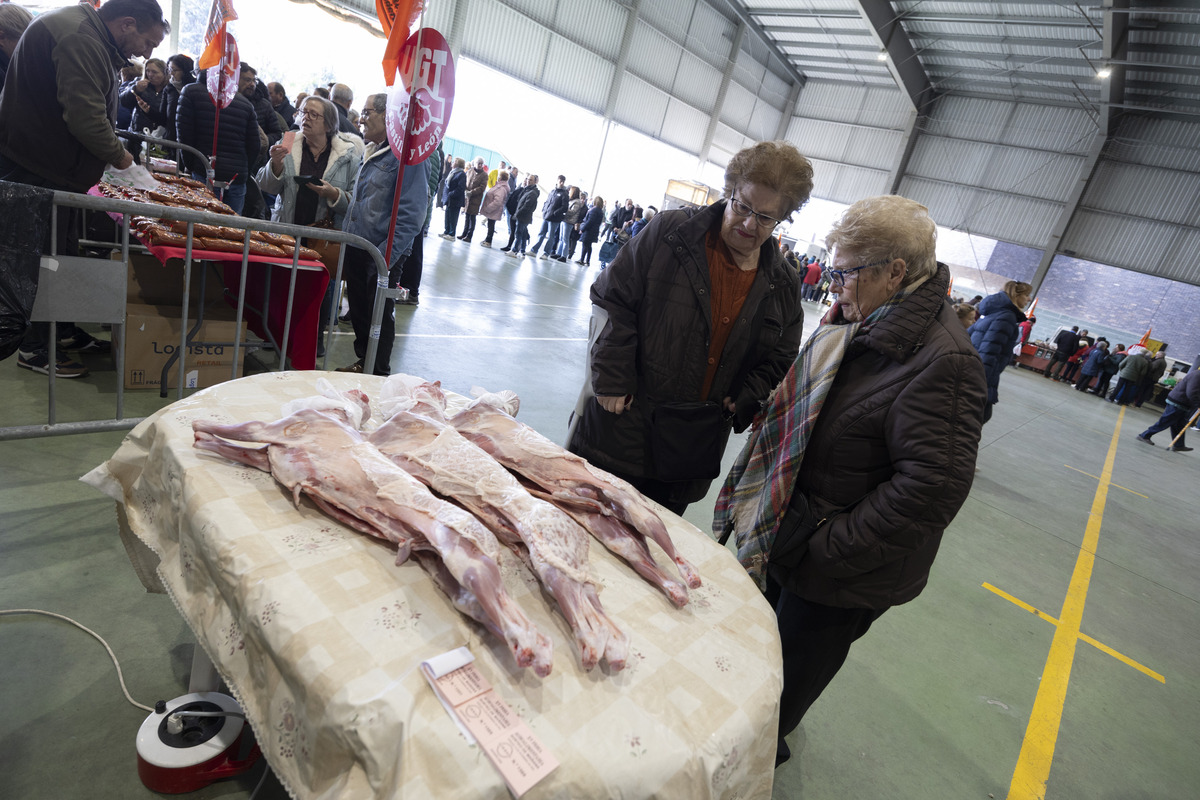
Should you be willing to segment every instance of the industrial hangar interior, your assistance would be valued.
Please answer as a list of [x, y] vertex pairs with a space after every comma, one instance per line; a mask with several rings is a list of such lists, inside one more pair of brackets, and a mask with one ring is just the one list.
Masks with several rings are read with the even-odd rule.
[[[940, 225], [1043, 252], [1032, 281], [1037, 289], [1063, 255], [1174, 281], [1177, 300], [1195, 320], [1200, 304], [1200, 12], [1189, 2], [875, 2], [868, 0], [783, 0], [762, 4], [715, 0], [428, 0], [423, 24], [443, 31], [457, 57], [472, 59], [718, 166], [755, 140], [787, 138], [814, 162], [815, 197], [846, 203], [895, 192], [925, 204]], [[1200, 698], [1198, 459], [1137, 444], [1133, 436], [1158, 416], [1156, 407], [1117, 409], [1021, 370], [1009, 369], [995, 417], [985, 426], [973, 492], [947, 533], [927, 590], [914, 602], [891, 610], [864, 639], [790, 742], [795, 757], [773, 775], [773, 798], [1191, 798], [1200, 779], [1193, 739]], [[187, 686], [194, 637], [166, 596], [145, 594], [118, 536], [113, 503], [77, 479], [112, 455], [124, 433], [114, 432], [0, 442], [0, 608], [40, 608], [66, 614], [101, 632], [119, 656], [129, 688], [142, 701], [175, 696]], [[561, 442], [581, 381], [592, 274], [552, 263], [514, 270], [500, 254], [429, 239], [421, 308], [397, 311], [396, 367], [464, 393], [474, 384], [517, 391], [526, 423]], [[0, 650], [8, 679], [0, 693], [0, 795], [27, 798], [154, 796], [137, 779], [132, 736], [142, 717], [120, 695], [110, 663], [94, 641], [64, 624], [0, 620]], [[45, 379], [7, 366], [0, 374], [7, 426], [45, 419]], [[85, 419], [112, 398], [116, 377], [55, 389], [62, 419]], [[198, 798], [247, 798], [263, 773], [263, 766], [193, 793]], [[367, 25], [376, 12], [370, 0], [316, 1], [342, 22]], [[151, 414], [165, 403], [153, 392], [128, 395], [126, 413]], [[684, 517], [702, 531], [709, 530], [715, 491]], [[257, 797], [288, 796], [269, 776]], [[806, 335], [823, 310], [806, 303]], [[726, 454], [727, 467], [741, 444], [736, 436]]]

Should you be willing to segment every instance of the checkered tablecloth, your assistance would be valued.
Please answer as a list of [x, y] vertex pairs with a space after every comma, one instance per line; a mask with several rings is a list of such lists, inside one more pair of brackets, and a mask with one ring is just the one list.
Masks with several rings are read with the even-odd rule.
[[[516, 667], [505, 645], [459, 614], [416, 563], [395, 566], [395, 548], [344, 527], [304, 500], [298, 508], [269, 474], [194, 449], [191, 423], [199, 418], [231, 422], [277, 419], [284, 401], [316, 394], [315, 380], [324, 376], [340, 389], [360, 388], [373, 397], [383, 379], [337, 373], [297, 372], [258, 375], [220, 384], [165, 408], [133, 430], [112, 458], [83, 479], [118, 500], [133, 534], [157, 556], [144, 575], [155, 573], [247, 714], [271, 767], [294, 796], [304, 798], [508, 798], [504, 781], [479, 750], [467, 744], [420, 674], [420, 661], [464, 644], [471, 648], [481, 671], [560, 762], [560, 767], [526, 794], [526, 798], [770, 798], [781, 675], [779, 640], [773, 613], [730, 552], [675, 515], [663, 513], [678, 550], [698, 567], [705, 583], [680, 610], [593, 539], [589, 555], [605, 609], [630, 635], [630, 657], [624, 672], [581, 671], [566, 623], [523, 565], [506, 551], [501, 565], [506, 587], [555, 644], [553, 673], [544, 680]], [[674, 569], [652, 544], [662, 566]]]

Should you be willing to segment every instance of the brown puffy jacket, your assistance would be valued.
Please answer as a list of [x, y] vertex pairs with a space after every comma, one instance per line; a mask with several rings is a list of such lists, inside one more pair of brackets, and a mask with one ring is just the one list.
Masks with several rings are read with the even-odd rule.
[[[672, 476], [656, 474], [650, 450], [651, 411], [666, 401], [719, 400], [730, 394], [731, 383], [746, 359], [751, 363], [735, 400], [738, 409], [736, 429], [742, 431], [789, 368], [798, 351], [803, 322], [799, 276], [784, 263], [774, 238], [761, 246], [757, 273], [733, 330], [728, 337], [708, 398], [701, 398], [711, 333], [710, 280], [704, 240], [708, 231], [720, 222], [726, 203], [720, 202], [699, 210], [662, 211], [620, 251], [612, 265], [600, 274], [591, 290], [591, 301], [609, 316], [589, 355], [590, 388], [595, 395], [633, 395], [633, 405], [619, 416], [605, 411], [589, 397], [567, 447], [603, 468], [628, 475], [670, 481]], [[711, 481], [678, 481], [672, 490], [672, 501], [693, 502], [705, 496]], [[756, 338], [751, 342], [752, 323], [760, 308], [762, 323]]]
[[465, 213], [469, 216], [478, 215], [484, 193], [487, 187], [488, 171], [484, 169], [478, 169], [471, 165], [466, 170], [467, 177], [466, 188], [466, 206]]
[[939, 263], [938, 272], [882, 320], [853, 338], [813, 431], [795, 486], [808, 497], [818, 518], [831, 517], [812, 537], [807, 553], [794, 568], [770, 567], [771, 578], [806, 600], [839, 607], [885, 608], [914, 599], [924, 588], [943, 533], [967, 497], [972, 484], [987, 392], [983, 366], [946, 298], [950, 271]]

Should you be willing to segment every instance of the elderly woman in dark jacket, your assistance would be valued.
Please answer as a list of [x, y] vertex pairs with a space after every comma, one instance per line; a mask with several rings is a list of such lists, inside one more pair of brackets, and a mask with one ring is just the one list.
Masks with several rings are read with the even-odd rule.
[[706, 494], [712, 479], [719, 475], [721, 456], [731, 429], [744, 430], [786, 371], [799, 348], [802, 326], [799, 278], [783, 260], [772, 233], [778, 223], [806, 202], [812, 189], [812, 164], [787, 142], [763, 142], [735, 154], [725, 172], [725, 199], [705, 208], [662, 212], [639, 236], [631, 240], [592, 286], [593, 334], [588, 375], [574, 417], [567, 448], [626, 480], [676, 514]]
[[825, 240], [831, 251], [831, 290], [838, 298], [780, 385], [725, 482], [712, 524], [718, 536], [736, 535], [739, 559], [775, 606], [784, 656], [777, 766], [791, 755], [785, 739], [843, 664], [850, 647], [887, 608], [913, 600], [924, 588], [943, 533], [965, 500], [972, 484], [987, 390], [983, 367], [948, 299], [949, 269], [934, 259], [936, 227], [924, 206], [895, 195], [867, 199], [850, 206]]
[[1013, 350], [1020, 337], [1020, 324], [1028, 319], [1021, 309], [1027, 306], [1031, 298], [1032, 288], [1030, 284], [1016, 281], [1008, 281], [1002, 291], [990, 295], [980, 301], [976, 308], [981, 317], [968, 329], [971, 342], [978, 352], [984, 366], [988, 389], [988, 402], [984, 412], [984, 423], [991, 419], [993, 405], [998, 402], [998, 385], [1005, 368], [1011, 363]]
[[466, 198], [466, 187], [467, 177], [465, 171], [466, 161], [461, 158], [456, 158], [453, 163], [453, 168], [447, 177], [443, 192], [443, 201], [445, 208], [445, 230], [441, 235], [443, 239], [454, 241], [459, 214], [465, 204]]

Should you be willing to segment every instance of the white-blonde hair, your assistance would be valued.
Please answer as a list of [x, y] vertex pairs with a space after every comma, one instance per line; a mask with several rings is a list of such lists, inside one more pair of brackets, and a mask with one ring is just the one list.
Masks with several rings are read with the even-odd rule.
[[906, 262], [906, 273], [902, 285], [906, 286], [935, 274], [937, 269], [936, 254], [937, 227], [930, 216], [926, 207], [912, 200], [896, 195], [883, 195], [860, 200], [849, 207], [835, 224], [824, 242], [829, 251], [836, 247], [843, 252], [852, 252], [864, 265], [901, 258]]

